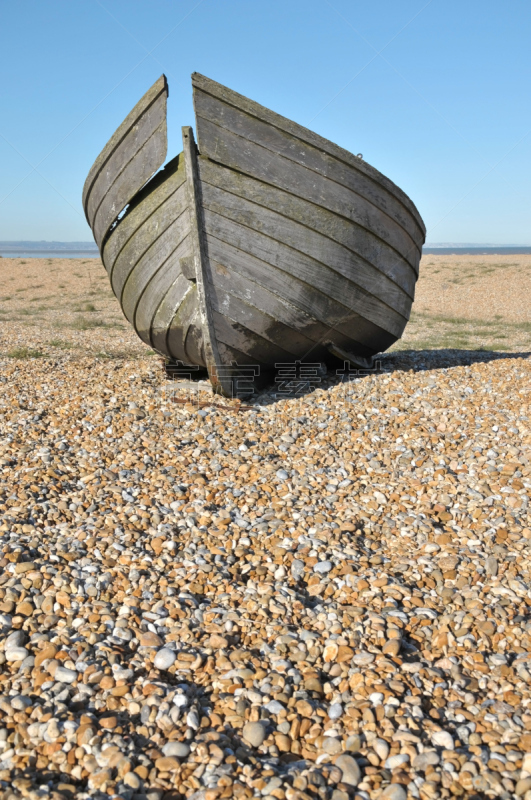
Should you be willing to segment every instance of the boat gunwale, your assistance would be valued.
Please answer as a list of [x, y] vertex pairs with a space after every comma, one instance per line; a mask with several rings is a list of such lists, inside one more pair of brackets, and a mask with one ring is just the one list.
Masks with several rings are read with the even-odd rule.
[[[127, 137], [140, 117], [149, 110], [154, 103], [164, 94], [168, 97], [169, 93], [168, 83], [165, 74], [162, 74], [144, 94], [122, 122], [100, 152], [88, 173], [83, 189], [82, 202], [87, 221], [92, 230], [92, 225], [88, 217], [88, 200], [96, 182], [110, 158]], [[147, 96], [153, 92], [154, 96], [143, 106]], [[160, 166], [156, 167], [152, 175], [160, 168], [166, 157], [166, 152]], [[163, 117], [167, 120], [167, 108]], [[119, 133], [120, 139], [114, 141]], [[162, 85], [154, 91], [158, 84]], [[166, 150], [167, 152], [167, 134], [166, 136]], [[118, 212], [118, 217], [123, 209]], [[122, 172], [126, 164], [118, 174]], [[144, 187], [140, 187], [139, 192]]]
[[409, 196], [394, 182], [374, 167], [349, 151], [302, 125], [199, 73], [195, 72], [191, 75], [193, 87], [237, 109], [303, 141], [314, 148], [324, 151], [355, 170], [359, 171], [372, 180], [381, 188], [388, 191], [404, 208], [417, 224], [423, 237], [426, 235], [426, 228], [419, 211]]
[[[94, 230], [104, 223], [100, 218], [105, 212], [105, 203], [108, 199], [110, 194], [126, 171], [130, 166], [134, 164], [135, 159], [141, 157], [142, 151], [150, 145], [154, 140], [156, 145], [158, 136], [161, 130], [167, 130], [167, 122], [165, 118], [164, 120], [142, 144], [133, 156], [116, 175], [112, 182], [109, 185], [106, 192], [102, 197], [94, 215], [93, 224]], [[157, 173], [164, 162], [166, 154], [165, 152], [164, 156], [155, 168], [151, 168], [149, 175], [134, 193], [124, 204], [118, 212], [113, 212], [114, 216], [110, 221], [105, 222], [104, 228], [100, 237], [102, 244], [104, 244], [115, 224], [132, 199]], [[167, 140], [164, 148], [167, 149]]]

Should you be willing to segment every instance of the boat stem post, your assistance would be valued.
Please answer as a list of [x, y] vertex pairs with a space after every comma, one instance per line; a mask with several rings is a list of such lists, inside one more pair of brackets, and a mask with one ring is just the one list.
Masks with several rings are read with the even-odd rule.
[[190, 214], [192, 218], [191, 231], [195, 272], [204, 349], [208, 373], [211, 382], [215, 393], [232, 397], [233, 391], [233, 382], [230, 376], [219, 375], [218, 368], [221, 362], [212, 320], [212, 313], [209, 299], [207, 274], [208, 266], [208, 255], [206, 237], [203, 221], [201, 191], [197, 160], [197, 151], [192, 128], [188, 126], [183, 126], [182, 131]]

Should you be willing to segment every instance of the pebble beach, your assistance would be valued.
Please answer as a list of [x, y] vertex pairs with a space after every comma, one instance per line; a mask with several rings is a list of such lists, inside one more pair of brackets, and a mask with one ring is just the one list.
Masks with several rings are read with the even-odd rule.
[[[377, 371], [344, 380], [329, 371], [312, 390], [290, 399], [267, 389], [247, 407], [212, 395], [206, 385], [169, 382], [159, 362], [122, 325], [118, 308], [104, 310], [119, 321], [94, 330], [99, 356], [64, 345], [46, 345], [53, 324], [12, 320], [1, 321], [0, 409], [0, 797], [40, 799], [207, 800], [260, 797], [269, 800], [435, 800], [439, 798], [531, 798], [531, 461], [531, 364], [528, 354], [421, 350], [385, 355]], [[43, 346], [37, 357], [8, 355], [10, 337], [21, 347]], [[77, 327], [72, 335], [90, 351], [93, 331]]]

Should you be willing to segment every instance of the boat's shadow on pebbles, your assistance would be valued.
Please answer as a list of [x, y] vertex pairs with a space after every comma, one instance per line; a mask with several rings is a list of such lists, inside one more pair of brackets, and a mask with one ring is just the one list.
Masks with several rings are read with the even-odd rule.
[[[531, 352], [511, 352], [453, 349], [408, 350], [397, 351], [375, 356], [373, 369], [353, 368], [338, 361], [335, 367], [302, 363], [302, 371], [305, 367], [312, 367], [313, 372], [296, 374], [288, 378], [279, 370], [260, 375], [254, 386], [254, 391], [251, 395], [240, 394], [241, 405], [240, 411], [272, 406], [282, 401], [299, 399], [311, 395], [317, 390], [329, 390], [339, 385], [347, 385], [367, 377], [394, 372], [418, 372], [463, 367], [505, 359], [527, 359], [531, 357]], [[176, 389], [195, 387], [205, 390], [210, 388], [206, 371], [197, 369], [186, 375], [187, 381], [179, 381], [179, 375], [171, 365], [162, 365], [167, 377], [175, 382]], [[238, 407], [229, 400], [220, 396], [213, 402], [217, 407], [226, 411], [238, 412]], [[205, 394], [203, 405], [210, 406]]]
[[394, 372], [417, 372], [465, 367], [478, 363], [487, 363], [503, 359], [527, 359], [531, 357], [531, 352], [509, 352], [478, 350], [445, 349], [429, 350], [407, 350], [391, 352], [374, 357], [373, 370], [350, 368], [346, 365], [321, 371], [318, 381], [310, 381], [304, 386], [301, 381], [294, 392], [278, 390], [278, 373], [269, 375], [270, 379], [266, 386], [257, 392], [255, 397], [247, 401], [253, 404], [265, 406], [273, 405], [280, 400], [294, 399], [310, 395], [317, 389], [331, 389], [337, 385], [351, 383], [372, 376]]
[[419, 371], [454, 368], [455, 367], [470, 366], [477, 363], [489, 363], [496, 360], [505, 359], [531, 358], [531, 352], [510, 352], [479, 350], [446, 349], [410, 350], [396, 351], [375, 358], [375, 363], [380, 362], [380, 372], [401, 371]]

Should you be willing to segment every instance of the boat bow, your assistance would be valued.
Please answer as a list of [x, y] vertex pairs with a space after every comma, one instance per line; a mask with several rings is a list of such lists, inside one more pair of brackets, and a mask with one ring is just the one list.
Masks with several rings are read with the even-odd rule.
[[83, 191], [83, 205], [87, 221], [93, 232], [97, 244], [101, 248], [105, 238], [123, 210], [147, 181], [164, 163], [167, 151], [167, 134], [166, 113], [168, 90], [166, 78], [163, 74], [145, 94], [119, 127], [99, 155], [88, 174]]

